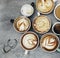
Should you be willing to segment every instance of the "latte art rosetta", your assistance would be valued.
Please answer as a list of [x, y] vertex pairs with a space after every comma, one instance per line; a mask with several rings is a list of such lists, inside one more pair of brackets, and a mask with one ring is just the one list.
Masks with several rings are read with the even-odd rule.
[[50, 49], [55, 48], [53, 47], [57, 44], [56, 43], [54, 38], [50, 38], [50, 40], [47, 36], [46, 39], [45, 39], [43, 44], [42, 45], [46, 48]]
[[47, 35], [47, 36], [41, 39], [41, 46], [44, 50], [48, 51], [52, 51], [56, 49], [58, 45], [58, 40], [56, 39], [57, 38], [51, 35]]

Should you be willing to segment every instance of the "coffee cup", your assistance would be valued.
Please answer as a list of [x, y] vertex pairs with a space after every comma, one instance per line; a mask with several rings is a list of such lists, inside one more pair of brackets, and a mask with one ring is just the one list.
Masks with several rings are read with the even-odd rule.
[[29, 51], [35, 50], [38, 46], [39, 44], [39, 38], [37, 34], [31, 31], [29, 31], [25, 33], [21, 36], [20, 40], [20, 44], [21, 46], [25, 51], [25, 53], [23, 54], [27, 55]]
[[54, 10], [54, 15], [56, 19], [60, 21], [60, 4], [57, 4]]
[[48, 14], [52, 12], [54, 8], [54, 5], [57, 0], [36, 0], [36, 8], [38, 12], [44, 14]]
[[60, 22], [57, 22], [53, 24], [52, 29], [53, 33], [57, 35], [60, 35]]
[[34, 12], [34, 9], [32, 5], [28, 4], [24, 4], [21, 8], [21, 13], [23, 16], [27, 16], [27, 17], [31, 16]]
[[26, 32], [30, 29], [31, 25], [31, 23], [30, 19], [24, 16], [20, 16], [18, 17], [14, 20], [15, 19], [11, 19], [10, 22], [13, 23], [13, 26], [16, 31], [22, 33]]
[[48, 52], [56, 52], [54, 51], [60, 52], [60, 51], [59, 45], [60, 46], [59, 42], [60, 44], [58, 36], [54, 35], [56, 34], [51, 33], [47, 33], [43, 35], [40, 40], [40, 46], [43, 51]]
[[36, 31], [38, 33], [43, 34], [49, 31], [51, 27], [51, 22], [50, 18], [44, 15], [40, 15], [39, 11], [37, 14], [39, 16], [36, 16], [33, 20], [32, 24], [34, 31]]

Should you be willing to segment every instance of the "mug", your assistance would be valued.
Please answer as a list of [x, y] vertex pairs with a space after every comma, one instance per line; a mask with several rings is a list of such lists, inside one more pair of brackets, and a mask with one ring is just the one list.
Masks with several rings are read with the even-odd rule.
[[[38, 46], [39, 44], [39, 39], [38, 35], [34, 32], [30, 31], [26, 32], [20, 37], [20, 46], [25, 50], [24, 55], [27, 55], [29, 51], [35, 50]], [[36, 46], [29, 49], [29, 48], [24, 47], [24, 45], [22, 43], [23, 40], [22, 40], [24, 36], [25, 35], [30, 33], [33, 34], [36, 36], [37, 42]], [[27, 35], [27, 37], [28, 37], [28, 36]]]
[[[52, 28], [52, 32], [57, 35], [60, 35], [60, 34], [58, 34], [60, 32], [59, 28], [60, 30], [60, 22], [57, 22], [53, 24]], [[56, 28], [58, 29], [54, 31], [54, 27], [56, 27], [55, 30]], [[56, 33], [57, 31], [58, 33]], [[56, 26], [57, 25], [59, 26]], [[56, 31], [56, 32], [55, 33], [55, 31]]]
[[30, 17], [34, 12], [34, 9], [32, 5], [28, 4], [24, 4], [21, 8], [21, 14], [24, 16]]
[[[38, 12], [43, 14], [48, 14], [51, 13], [53, 10], [54, 9], [54, 5], [57, 0], [50, 0], [50, 2], [48, 3], [47, 1], [49, 1], [49, 0], [47, 0], [45, 1], [45, 0], [36, 0], [36, 8]], [[47, 10], [45, 9], [44, 11], [42, 11], [43, 10], [42, 7], [44, 5], [45, 8], [45, 3], [47, 3], [47, 4], [51, 5], [51, 9], [49, 9]], [[47, 5], [49, 8], [50, 6]], [[50, 3], [50, 2], [52, 2]], [[51, 4], [51, 3], [53, 3]], [[40, 5], [41, 4], [41, 6]], [[39, 4], [40, 3], [40, 4]], [[50, 3], [50, 4], [49, 4]], [[40, 9], [39, 9], [40, 8]], [[45, 10], [46, 10], [46, 11]]]
[[[19, 17], [17, 17], [16, 19], [11, 19], [10, 22], [13, 23], [13, 26], [15, 31], [19, 32], [19, 33], [24, 33], [24, 32], [27, 32], [30, 29], [31, 26], [31, 22], [30, 19], [24, 16], [19, 16]], [[18, 25], [20, 24], [19, 28], [20, 28], [20, 25], [22, 30], [24, 31], [21, 31], [17, 28], [17, 23], [19, 21], [19, 24]], [[24, 27], [27, 25], [29, 26], [26, 28], [26, 30], [23, 30]], [[26, 23], [26, 22], [28, 22]], [[27, 24], [27, 23], [29, 23]], [[20, 21], [19, 20], [20, 20]], [[24, 24], [24, 25], [23, 24]], [[26, 25], [25, 24], [26, 24]]]
[[[44, 33], [47, 33], [50, 30], [51, 27], [51, 21], [50, 18], [44, 15], [40, 15], [40, 13], [38, 11], [37, 14], [38, 16], [35, 17], [35, 18], [33, 19], [32, 26], [33, 26], [34, 31], [36, 31], [37, 33], [39, 33], [39, 34], [44, 34]], [[38, 17], [39, 18], [39, 17], [44, 17], [44, 18], [47, 18], [48, 21], [49, 21], [49, 27], [48, 30], [45, 30], [45, 31], [41, 32], [41, 30], [38, 30], [36, 29], [37, 27], [35, 28], [34, 25], [38, 23], [34, 23], [34, 21], [36, 21]], [[43, 25], [45, 24], [45, 21]], [[40, 20], [40, 19], [39, 20]], [[40, 22], [40, 21], [39, 21]], [[43, 22], [42, 23], [43, 23]], [[41, 25], [41, 24], [40, 24]], [[39, 26], [38, 26], [39, 27]]]
[[[51, 52], [49, 53], [54, 52], [56, 52], [54, 51], [60, 52], [60, 48], [59, 45], [60, 47], [60, 42], [59, 37], [52, 33], [47, 33], [43, 35], [40, 40], [40, 46], [42, 50], [46, 52]], [[50, 51], [46, 50], [41, 46], [41, 42], [43, 38], [47, 36], [47, 35], [51, 35], [56, 37], [56, 39], [58, 42], [58, 43], [55, 49], [53, 49]]]
[[[59, 14], [60, 10], [58, 11], [57, 9], [60, 5], [60, 4], [57, 4], [54, 10], [54, 15], [57, 20], [60, 21], [60, 18], [57, 17], [58, 14], [59, 16], [60, 14]], [[57, 14], [57, 12], [58, 12], [58, 13]]]

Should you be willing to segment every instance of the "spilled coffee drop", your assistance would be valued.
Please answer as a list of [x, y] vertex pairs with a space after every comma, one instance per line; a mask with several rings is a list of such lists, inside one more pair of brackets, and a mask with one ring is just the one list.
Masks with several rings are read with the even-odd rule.
[[56, 24], [54, 27], [54, 32], [58, 34], [60, 34], [60, 24]]

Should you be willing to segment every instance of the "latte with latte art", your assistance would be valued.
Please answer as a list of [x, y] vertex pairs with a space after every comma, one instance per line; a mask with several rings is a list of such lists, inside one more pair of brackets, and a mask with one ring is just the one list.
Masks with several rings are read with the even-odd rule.
[[36, 34], [32, 32], [28, 32], [24, 34], [21, 38], [21, 44], [23, 48], [27, 50], [31, 50], [35, 48], [36, 48], [36, 47], [38, 44], [38, 38]]
[[50, 13], [53, 9], [54, 8], [54, 4], [53, 0], [37, 0], [36, 2], [36, 6], [37, 10], [41, 13], [46, 14]]
[[41, 34], [43, 34], [49, 31], [50, 27], [51, 27], [51, 23], [50, 19], [46, 16], [44, 15], [40, 15], [42, 16], [38, 16], [34, 18], [32, 25], [33, 25], [33, 29], [37, 32]]
[[27, 17], [21, 16], [17, 18], [14, 22], [14, 26], [16, 30], [20, 32], [24, 32], [28, 30], [29, 30], [29, 29], [31, 25], [30, 21]]
[[47, 51], [54, 51], [58, 46], [58, 40], [56, 36], [51, 34], [48, 34], [46, 35], [41, 39], [40, 44], [43, 49]]

